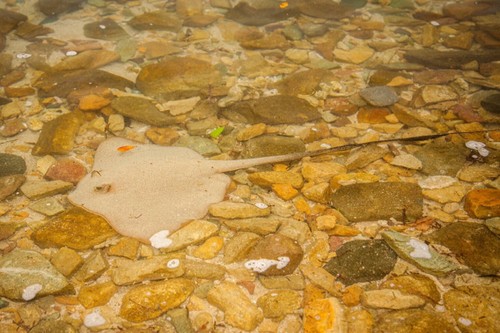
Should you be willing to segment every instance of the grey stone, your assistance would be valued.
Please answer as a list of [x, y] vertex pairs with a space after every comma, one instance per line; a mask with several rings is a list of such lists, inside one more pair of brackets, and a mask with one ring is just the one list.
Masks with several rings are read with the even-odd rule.
[[197, 152], [202, 155], [206, 156], [210, 156], [222, 153], [221, 152], [220, 148], [211, 140], [207, 138], [196, 136], [182, 136], [175, 142], [174, 146], [186, 147], [191, 149]]
[[399, 97], [395, 91], [394, 88], [386, 86], [376, 86], [374, 87], [369, 87], [362, 90], [360, 92], [361, 97], [365, 100], [370, 104], [374, 106], [387, 106], [395, 104], [399, 99]]
[[500, 239], [483, 224], [462, 222], [455, 222], [444, 227], [428, 236], [429, 240], [445, 246], [451, 250], [456, 256], [458, 260], [473, 269], [477, 274], [484, 275], [495, 275], [500, 273]]
[[[33, 298], [58, 293], [66, 290], [70, 290], [70, 285], [64, 276], [56, 270], [44, 256], [37, 252], [28, 250], [14, 249], [13, 251], [0, 258], [0, 295], [13, 300], [26, 301]], [[29, 293], [29, 287], [40, 285], [41, 289], [36, 293]]]
[[459, 269], [459, 266], [450, 261], [444, 256], [440, 254], [422, 241], [392, 230], [388, 230], [382, 233], [382, 236], [390, 247], [403, 259], [415, 265], [423, 271], [433, 275], [442, 276]]
[[12, 154], [0, 153], [0, 177], [18, 174], [24, 174], [26, 170], [26, 164], [23, 158], [20, 156]]
[[421, 189], [417, 184], [400, 182], [388, 182], [386, 183], [362, 183], [343, 186], [332, 194], [330, 202], [333, 207], [337, 209], [350, 221], [355, 222], [394, 218], [403, 221], [414, 220], [422, 216], [423, 198]]
[[73, 188], [73, 184], [65, 181], [56, 180], [54, 181], [30, 181], [25, 183], [21, 186], [21, 190], [28, 198], [33, 199], [38, 199], [52, 195], [56, 194], [63, 193]]
[[127, 33], [123, 28], [110, 18], [105, 18], [103, 20], [86, 24], [84, 26], [84, 35], [89, 38], [91, 38], [114, 41], [124, 39], [130, 37]]
[[391, 272], [397, 260], [397, 254], [382, 240], [356, 240], [345, 243], [342, 247], [336, 251], [337, 256], [331, 259], [324, 267], [330, 274], [338, 277], [337, 279], [343, 283], [349, 285], [360, 282], [367, 282], [381, 279]]

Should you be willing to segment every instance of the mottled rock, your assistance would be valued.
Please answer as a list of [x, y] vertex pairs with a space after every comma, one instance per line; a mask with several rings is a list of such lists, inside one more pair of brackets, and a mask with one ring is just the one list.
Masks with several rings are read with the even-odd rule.
[[419, 296], [413, 295], [409, 295], [402, 293], [398, 290], [390, 289], [380, 289], [378, 290], [372, 290], [364, 292], [362, 298], [362, 304], [367, 307], [381, 309], [391, 309], [396, 310], [412, 308], [421, 307], [425, 304], [425, 300]]
[[122, 237], [116, 244], [109, 247], [108, 250], [108, 254], [113, 256], [117, 256], [124, 257], [130, 259], [136, 259], [138, 251], [141, 244], [138, 240], [132, 238], [126, 237]]
[[297, 292], [292, 290], [288, 290], [280, 290], [270, 291], [263, 295], [257, 299], [257, 304], [262, 310], [265, 318], [280, 318], [288, 314], [293, 313], [301, 307], [302, 301], [302, 296]]
[[445, 275], [460, 268], [455, 264], [439, 253], [422, 241], [392, 230], [387, 230], [382, 233], [383, 238], [392, 249], [403, 259], [415, 265], [422, 270], [427, 273], [440, 276]]
[[211, 156], [222, 153], [219, 147], [214, 141], [210, 139], [205, 137], [195, 136], [182, 136], [175, 142], [174, 146], [186, 147], [191, 149], [197, 152], [202, 155], [207, 156]]
[[290, 17], [299, 15], [296, 9], [286, 8], [282, 9], [277, 6], [259, 8], [255, 8], [246, 2], [241, 2], [226, 12], [226, 18], [245, 25], [254, 26], [259, 26], [288, 19]]
[[35, 211], [43, 214], [47, 216], [53, 216], [58, 214], [64, 211], [65, 209], [64, 207], [56, 198], [52, 197], [48, 197], [39, 200], [30, 204], [29, 208]]
[[78, 300], [84, 307], [88, 309], [107, 304], [111, 298], [119, 289], [110, 281], [107, 282], [94, 284], [92, 285], [86, 285], [81, 288], [78, 295]]
[[78, 111], [68, 113], [60, 116], [55, 119], [48, 122], [43, 125], [40, 135], [35, 145], [32, 150], [32, 154], [36, 156], [55, 154], [68, 154], [73, 148], [74, 144], [74, 140], [83, 121], [83, 115]]
[[12, 154], [0, 153], [0, 177], [12, 175], [23, 174], [26, 172], [26, 163], [22, 157], [17, 155]]
[[284, 95], [291, 95], [296, 96], [300, 94], [305, 95], [313, 94], [319, 87], [321, 83], [329, 83], [333, 78], [332, 74], [328, 70], [322, 69], [312, 69], [303, 71], [286, 76], [284, 79], [276, 83], [276, 86], [279, 92]]
[[37, 297], [54, 294], [70, 290], [71, 288], [65, 277], [54, 268], [46, 258], [37, 252], [29, 250], [16, 249], [5, 255], [0, 258], [0, 295], [13, 300], [22, 301], [28, 301]]
[[305, 333], [324, 332], [347, 332], [347, 323], [342, 305], [336, 298], [331, 297], [329, 298], [320, 298], [312, 300], [305, 305], [304, 312], [304, 326], [303, 328]]
[[227, 201], [223, 201], [215, 204], [212, 204], [209, 208], [209, 213], [213, 216], [223, 218], [233, 219], [238, 218], [246, 218], [268, 216], [271, 212], [269, 207], [261, 208], [255, 205], [246, 203], [240, 203]]
[[170, 128], [162, 128], [152, 127], [146, 131], [146, 137], [154, 143], [159, 145], [170, 146], [178, 140], [180, 136], [178, 132], [174, 129]]
[[87, 171], [84, 165], [76, 160], [71, 158], [63, 158], [58, 160], [55, 164], [51, 165], [48, 170], [44, 177], [51, 180], [60, 180], [76, 184], [86, 175]]
[[75, 251], [66, 247], [61, 247], [51, 258], [51, 262], [57, 270], [67, 277], [71, 276], [75, 272], [83, 265], [84, 261], [82, 257]]
[[333, 53], [335, 57], [335, 59], [344, 62], [355, 64], [360, 64], [364, 62], [374, 55], [375, 51], [369, 47], [364, 45], [362, 46], [357, 46], [352, 49], [348, 50], [339, 49], [339, 48], [335, 49]]
[[248, 158], [278, 155], [300, 152], [304, 152], [306, 148], [304, 143], [300, 139], [293, 137], [264, 135], [249, 140], [245, 142], [244, 150], [241, 154], [242, 158]]
[[249, 174], [248, 178], [253, 184], [268, 188], [275, 184], [289, 184], [295, 188], [299, 188], [303, 185], [303, 180], [301, 175], [297, 173], [285, 171], [264, 171], [262, 172], [257, 172]]
[[474, 189], [467, 193], [465, 197], [464, 208], [470, 216], [477, 218], [489, 218], [496, 217], [500, 216], [500, 189]]
[[169, 246], [162, 249], [163, 252], [170, 252], [179, 250], [184, 248], [190, 245], [200, 243], [210, 237], [214, 235], [219, 229], [218, 225], [204, 220], [194, 220], [183, 226], [172, 234], [167, 237], [171, 240], [171, 244]]
[[60, 320], [50, 318], [42, 320], [30, 329], [30, 333], [35, 333], [56, 332], [73, 333], [77, 333], [77, 331], [71, 324], [64, 321], [65, 320]]
[[248, 100], [237, 102], [222, 111], [222, 115], [232, 121], [251, 124], [264, 123], [269, 125], [278, 124], [301, 124], [319, 119], [321, 116], [319, 112], [305, 100], [294, 96], [280, 95], [274, 95], [272, 96], [262, 97], [258, 99]]
[[15, 175], [12, 175], [0, 177], [0, 201], [4, 200], [6, 198], [10, 195], [16, 192], [19, 187], [25, 182], [26, 178], [25, 176], [17, 174], [13, 174]]
[[137, 16], [127, 22], [129, 25], [138, 30], [163, 30], [175, 32], [179, 31], [182, 25], [182, 21], [174, 14], [164, 11], [153, 11], [151, 12], [147, 12]]
[[267, 276], [259, 275], [259, 280], [264, 287], [270, 290], [273, 289], [286, 289], [299, 290], [303, 290], [305, 286], [305, 280], [303, 275], [298, 271], [298, 272], [285, 276]]
[[460, 180], [473, 183], [476, 182], [483, 182], [489, 179], [494, 179], [500, 176], [500, 171], [498, 168], [491, 166], [487, 164], [471, 164], [469, 165], [465, 165], [460, 171], [457, 176]]
[[198, 95], [201, 90], [215, 87], [221, 84], [222, 80], [221, 73], [211, 64], [205, 61], [188, 57], [183, 58], [172, 58], [156, 63], [144, 66], [138, 75], [136, 81], [137, 88], [145, 95], [162, 99], [176, 99], [190, 97]]
[[184, 277], [191, 279], [221, 280], [223, 279], [226, 273], [226, 269], [224, 266], [203, 261], [190, 260], [184, 259], [184, 268], [185, 270]]
[[481, 224], [475, 223], [457, 222], [447, 225], [443, 228], [434, 232], [428, 236], [429, 240], [445, 246], [453, 252], [459, 261], [473, 269], [477, 274], [484, 275], [494, 275], [500, 273], [500, 259], [498, 256], [500, 249], [500, 239], [485, 226]]
[[156, 127], [165, 127], [173, 124], [176, 122], [175, 118], [158, 110], [151, 100], [139, 97], [131, 96], [116, 97], [111, 103], [111, 106], [115, 111], [124, 116]]
[[466, 193], [466, 189], [463, 185], [456, 183], [442, 188], [432, 189], [424, 189], [422, 192], [424, 197], [431, 200], [441, 203], [456, 202], [460, 202]]
[[370, 104], [370, 105], [382, 107], [383, 106], [388, 106], [396, 103], [399, 99], [399, 97], [394, 89], [394, 88], [386, 86], [373, 86], [375, 87], [370, 87], [363, 89], [359, 92], [360, 96]]
[[470, 18], [474, 16], [484, 15], [490, 11], [495, 11], [495, 8], [498, 8], [498, 5], [493, 2], [479, 2], [479, 3], [472, 1], [465, 1], [458, 3], [449, 3], [443, 6], [443, 15], [450, 16], [458, 20], [464, 20]]
[[64, 213], [53, 218], [38, 229], [33, 232], [32, 237], [36, 244], [41, 247], [60, 247], [65, 246], [77, 250], [86, 250], [104, 241], [110, 237], [116, 235], [116, 233], [103, 218], [79, 208], [72, 208]]
[[[111, 63], [120, 59], [120, 55], [115, 52], [107, 50], [88, 50], [71, 57], [67, 57], [57, 64], [53, 66], [53, 70], [57, 72], [63, 71], [67, 71], [89, 69], [93, 69], [101, 67], [107, 64]], [[98, 108], [87, 108], [87, 110], [95, 110]], [[81, 109], [84, 110], [86, 105], [80, 105], [82, 106]]]
[[288, 237], [278, 234], [272, 234], [259, 241], [248, 254], [245, 266], [263, 275], [269, 276], [280, 275], [287, 275], [293, 273], [303, 258], [303, 250], [297, 242]]
[[427, 144], [413, 154], [422, 162], [422, 173], [429, 175], [442, 175], [455, 176], [460, 169], [462, 168], [466, 161], [467, 149], [464, 148], [452, 143], [430, 142], [432, 143]]
[[419, 170], [422, 168], [422, 164], [420, 160], [414, 156], [410, 154], [406, 154], [404, 153], [402, 154], [396, 155], [390, 164], [393, 165], [406, 168], [409, 169], [415, 170]]
[[376, 146], [370, 146], [368, 147], [363, 147], [350, 153], [345, 163], [347, 170], [354, 170], [360, 168], [362, 168], [379, 159], [386, 155], [388, 151], [382, 147]]
[[419, 92], [415, 101], [415, 106], [420, 107], [425, 105], [437, 103], [447, 101], [458, 99], [458, 95], [452, 87], [443, 85], [425, 85]]
[[404, 57], [409, 61], [425, 65], [434, 68], [441, 68], [458, 69], [463, 65], [475, 60], [480, 63], [485, 63], [500, 60], [500, 54], [497, 52], [492, 50], [476, 52], [460, 51], [438, 51], [431, 49], [420, 49], [416, 50], [410, 50], [405, 53]]
[[329, 181], [333, 176], [344, 173], [346, 172], [346, 168], [341, 164], [333, 162], [307, 162], [303, 163], [301, 172], [303, 177], [307, 180], [316, 183], [324, 182], [325, 181]]
[[337, 256], [331, 259], [324, 267], [331, 275], [338, 276], [338, 280], [347, 285], [349, 285], [360, 282], [364, 282], [380, 280], [392, 271], [397, 259], [396, 253], [382, 240], [356, 240], [345, 243], [342, 247], [336, 251]]
[[361, 221], [384, 219], [395, 218], [399, 220], [413, 220], [422, 216], [423, 199], [420, 187], [414, 183], [392, 182], [386, 183], [377, 183], [355, 184], [343, 186], [333, 193], [330, 199], [331, 205], [338, 210], [349, 220], [354, 222]]
[[184, 308], [174, 308], [176, 309], [169, 310], [166, 314], [167, 318], [172, 324], [175, 328], [176, 332], [183, 332], [190, 333], [194, 332], [188, 313], [188, 310]]
[[438, 313], [420, 309], [409, 309], [407, 310], [400, 310], [387, 312], [379, 316], [373, 330], [374, 333], [384, 333], [388, 332], [401, 333], [407, 332], [420, 333], [432, 332], [453, 333], [457, 332], [453, 324], [450, 323], [445, 316]]
[[396, 276], [388, 279], [381, 284], [380, 287], [386, 289], [397, 289], [405, 293], [410, 294], [416, 295], [434, 303], [438, 303], [440, 301], [441, 297], [440, 293], [437, 287], [435, 282], [430, 278], [424, 275], [418, 274], [413, 274], [409, 275]]
[[84, 25], [84, 35], [89, 38], [101, 39], [104, 40], [115, 41], [123, 39], [130, 37], [125, 30], [118, 24], [110, 18], [106, 18], [96, 22], [88, 23]]
[[207, 297], [208, 302], [220, 309], [224, 312], [224, 321], [228, 324], [240, 329], [248, 331], [254, 330], [260, 323], [263, 319], [263, 315], [260, 309], [254, 304], [250, 300], [240, 287], [233, 283], [229, 282], [223, 282], [216, 286], [209, 291]]
[[116, 259], [113, 263], [110, 272], [111, 278], [116, 285], [128, 285], [150, 280], [158, 280], [169, 279], [182, 276], [184, 272], [183, 260], [170, 256], [155, 256], [148, 259], [138, 260], [136, 261], [123, 258]]
[[120, 312], [120, 316], [132, 322], [140, 322], [156, 318], [160, 316], [167, 311], [176, 307], [183, 303], [186, 299], [194, 290], [194, 285], [192, 281], [181, 278], [177, 278], [134, 287], [123, 296]]
[[261, 238], [260, 236], [255, 233], [251, 232], [242, 232], [234, 234], [236, 235], [228, 240], [224, 248], [224, 257], [223, 259], [225, 263], [230, 263], [240, 261], [244, 259], [248, 254], [249, 252]]
[[89, 69], [83, 70], [57, 72], [52, 72], [44, 74], [32, 85], [37, 88], [39, 97], [48, 97], [52, 96], [65, 97], [70, 93], [78, 90], [83, 91], [100, 88], [114, 88], [119, 90], [123, 90], [134, 87], [134, 83], [120, 76], [112, 74], [108, 72], [96, 69]]
[[20, 188], [24, 195], [31, 199], [38, 199], [61, 193], [64, 193], [73, 188], [73, 184], [68, 182], [58, 180], [50, 181], [42, 181], [32, 180], [34, 181], [29, 181], [23, 184]]
[[224, 238], [219, 236], [212, 236], [207, 239], [199, 246], [190, 253], [195, 257], [202, 259], [212, 259], [217, 256], [217, 255], [222, 249], [224, 245]]

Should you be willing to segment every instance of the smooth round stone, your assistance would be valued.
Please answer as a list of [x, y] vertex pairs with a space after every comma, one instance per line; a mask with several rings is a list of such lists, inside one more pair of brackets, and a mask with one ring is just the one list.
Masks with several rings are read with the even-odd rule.
[[373, 87], [366, 88], [360, 91], [360, 96], [370, 104], [374, 106], [378, 106], [380, 107], [393, 105], [399, 100], [399, 96], [398, 96], [393, 88], [386, 86], [377, 86]]

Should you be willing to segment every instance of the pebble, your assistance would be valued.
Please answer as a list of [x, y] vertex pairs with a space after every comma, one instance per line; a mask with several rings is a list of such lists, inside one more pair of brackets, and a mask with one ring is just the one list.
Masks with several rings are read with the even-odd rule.
[[176, 231], [167, 237], [171, 240], [170, 245], [162, 249], [163, 252], [170, 252], [179, 250], [184, 248], [190, 245], [200, 243], [212, 236], [216, 233], [219, 229], [218, 225], [205, 220], [193, 220]]
[[120, 312], [120, 316], [125, 319], [132, 322], [140, 322], [157, 318], [169, 310], [175, 308], [184, 302], [194, 289], [194, 285], [192, 281], [182, 278], [176, 278], [138, 286], [131, 289], [123, 296]]
[[243, 260], [247, 256], [249, 252], [261, 238], [260, 236], [255, 233], [249, 232], [238, 232], [225, 244], [224, 251], [224, 257], [223, 259], [225, 263], [231, 263]]
[[85, 308], [89, 309], [104, 305], [108, 303], [111, 298], [119, 289], [110, 281], [106, 282], [90, 285], [83, 285], [78, 294], [78, 300]]
[[[112, 100], [111, 107], [117, 112], [123, 116], [154, 126], [161, 127], [165, 127], [175, 123], [175, 118], [159, 111], [153, 103], [149, 100], [144, 98], [131, 96], [121, 96], [123, 97], [118, 97]], [[108, 122], [109, 126], [118, 131], [121, 126], [119, 119], [113, 119], [113, 123], [111, 123], [111, 118]]]
[[134, 238], [122, 237], [116, 244], [109, 247], [108, 250], [108, 255], [115, 256], [124, 257], [130, 259], [136, 259], [138, 251], [140, 246], [140, 242]]
[[246, 267], [257, 267], [254, 265], [260, 265], [260, 261], [267, 263], [269, 260], [269, 265], [262, 269], [254, 269], [254, 271], [267, 276], [286, 275], [293, 273], [303, 258], [303, 250], [297, 242], [288, 237], [278, 234], [271, 234], [260, 240], [250, 251], [247, 256], [245, 264]]
[[352, 49], [348, 50], [344, 50], [337, 48], [333, 51], [336, 60], [353, 64], [360, 64], [364, 62], [374, 55], [375, 51], [367, 46], [357, 46]]
[[221, 150], [213, 140], [204, 137], [196, 136], [181, 136], [172, 146], [177, 146], [186, 147], [191, 149], [197, 152], [202, 155], [207, 156], [212, 156], [221, 153]]
[[389, 106], [394, 104], [399, 101], [399, 97], [394, 89], [394, 88], [386, 86], [374, 86], [376, 87], [371, 87], [363, 89], [359, 93], [361, 97], [365, 100], [371, 105], [379, 107]]
[[178, 17], [172, 13], [160, 10], [156, 11], [147, 12], [143, 14], [136, 16], [127, 22], [131, 26], [135, 29], [140, 30], [164, 30], [169, 31], [176, 32], [180, 29], [182, 25], [182, 21]]
[[390, 289], [380, 289], [378, 290], [373, 290], [365, 291], [362, 296], [362, 301], [363, 305], [372, 308], [376, 308], [391, 309], [396, 310], [420, 307], [424, 306], [426, 302], [423, 298], [415, 295], [408, 295], [403, 293], [398, 290]]
[[421, 328], [424, 331], [435, 331], [451, 333], [457, 331], [453, 324], [449, 322], [448, 318], [444, 315], [440, 313], [422, 309], [407, 309], [405, 310], [399, 310], [387, 312], [378, 317], [377, 324], [374, 328], [374, 332], [379, 333], [395, 331], [410, 332], [417, 327]]
[[271, 213], [271, 209], [269, 207], [265, 208], [260, 208], [252, 204], [244, 203], [240, 203], [227, 201], [223, 201], [219, 203], [213, 204], [209, 207], [209, 212], [212, 216], [217, 217], [231, 219], [259, 217], [267, 216]]
[[383, 289], [397, 289], [404, 293], [416, 295], [424, 299], [428, 302], [432, 302], [435, 304], [439, 303], [441, 296], [438, 288], [434, 280], [424, 275], [418, 274], [412, 274], [410, 275], [405, 275], [392, 277], [383, 282], [380, 287]]
[[263, 319], [263, 313], [247, 296], [240, 287], [233, 283], [225, 281], [215, 286], [208, 292], [207, 297], [208, 302], [224, 312], [224, 320], [226, 323], [242, 330], [250, 331], [254, 330]]
[[431, 142], [414, 153], [414, 156], [422, 162], [422, 173], [429, 175], [435, 175], [455, 177], [459, 170], [462, 168], [466, 161], [466, 150], [458, 145], [451, 143], [445, 143]]
[[87, 174], [87, 170], [83, 164], [76, 160], [71, 158], [63, 158], [56, 161], [56, 163], [51, 165], [48, 169], [44, 176], [46, 178], [52, 180], [59, 180], [76, 184]]
[[60, 272], [65, 276], [68, 277], [74, 273], [83, 265], [84, 261], [82, 257], [74, 250], [67, 247], [61, 247], [50, 259], [52, 265]]
[[282, 290], [270, 291], [258, 298], [256, 303], [262, 310], [263, 314], [265, 318], [279, 318], [295, 312], [301, 307], [302, 301], [302, 296], [298, 292], [291, 290], [284, 289]]
[[333, 297], [327, 298], [319, 298], [307, 303], [304, 308], [304, 332], [310, 333], [317, 332], [347, 332], [347, 322], [345, 316], [345, 311], [343, 307], [337, 299]]
[[65, 212], [54, 217], [35, 231], [31, 237], [39, 247], [60, 247], [65, 246], [77, 250], [85, 250], [103, 242], [110, 237], [116, 235], [116, 233], [103, 218], [79, 208], [71, 208]]
[[43, 214], [47, 216], [53, 216], [63, 212], [65, 209], [64, 207], [56, 198], [52, 197], [47, 197], [34, 202], [29, 205], [29, 208], [35, 211]]
[[244, 158], [263, 157], [264, 156], [279, 155], [298, 152], [305, 152], [305, 145], [303, 141], [297, 138], [293, 137], [267, 135], [263, 135], [246, 141], [241, 157]]
[[[55, 269], [46, 258], [37, 252], [29, 250], [14, 249], [13, 251], [5, 255], [0, 258], [0, 295], [15, 301], [30, 300], [36, 297], [40, 297], [57, 293], [67, 289], [69, 287], [69, 283], [64, 276]], [[33, 290], [33, 294], [27, 292], [35, 287], [31, 286], [37, 286], [37, 291]]]
[[26, 181], [26, 177], [22, 175], [17, 174], [13, 174], [15, 175], [12, 175], [0, 177], [0, 201], [4, 200], [6, 198], [17, 191], [20, 186]]
[[422, 190], [422, 193], [425, 198], [441, 203], [460, 202], [466, 194], [467, 192], [466, 188], [460, 184], [456, 183], [449, 186], [443, 188], [431, 189], [426, 189]]
[[110, 101], [109, 99], [96, 95], [86, 95], [81, 98], [79, 102], [79, 106], [80, 110], [87, 111], [92, 111], [99, 110], [108, 105], [109, 105]]
[[266, 217], [264, 218], [233, 219], [223, 220], [224, 225], [230, 229], [239, 232], [252, 232], [261, 235], [266, 235], [277, 231], [278, 227], [281, 225], [281, 221], [279, 218], [271, 217]]
[[124, 258], [119, 258], [114, 261], [110, 270], [110, 273], [113, 283], [119, 286], [135, 284], [146, 281], [169, 279], [179, 277], [184, 274], [184, 268], [181, 260], [175, 257], [169, 256], [157, 256], [150, 258], [136, 261]]
[[294, 188], [301, 188], [303, 184], [303, 179], [301, 175], [297, 173], [293, 172], [285, 171], [265, 171], [263, 172], [258, 172], [252, 173], [248, 175], [248, 180], [254, 184], [263, 187], [268, 188], [275, 184], [286, 184], [291, 186]]
[[329, 181], [333, 177], [339, 174], [342, 174], [346, 172], [346, 167], [338, 163], [332, 162], [306, 162], [303, 163], [301, 172], [303, 177], [308, 181], [318, 183]]
[[406, 154], [402, 154], [396, 155], [390, 164], [396, 166], [404, 167], [405, 168], [414, 170], [418, 170], [422, 169], [422, 163], [419, 159], [414, 156], [410, 154]]
[[204, 241], [200, 246], [193, 250], [191, 254], [195, 257], [202, 259], [212, 259], [217, 256], [217, 255], [222, 249], [224, 245], [224, 239], [219, 236], [213, 236]]
[[396, 263], [397, 257], [396, 253], [382, 240], [353, 240], [342, 245], [336, 252], [336, 256], [328, 261], [324, 267], [328, 272], [334, 276], [338, 277], [338, 280], [347, 285], [351, 285], [355, 283], [379, 280], [383, 278], [392, 271]]
[[74, 275], [74, 278], [82, 282], [85, 282], [98, 279], [109, 267], [109, 263], [101, 250], [95, 250], [90, 253], [85, 259], [84, 263]]

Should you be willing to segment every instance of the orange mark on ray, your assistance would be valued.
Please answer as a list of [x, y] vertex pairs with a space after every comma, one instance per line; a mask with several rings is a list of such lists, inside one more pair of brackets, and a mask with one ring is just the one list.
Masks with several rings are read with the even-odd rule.
[[287, 8], [288, 6], [288, 2], [281, 2], [283, 3], [279, 3], [281, 4], [279, 5], [281, 9]]
[[124, 145], [126, 146], [121, 146], [117, 148], [117, 152], [118, 151], [122, 153], [129, 151], [137, 147], [133, 145]]

